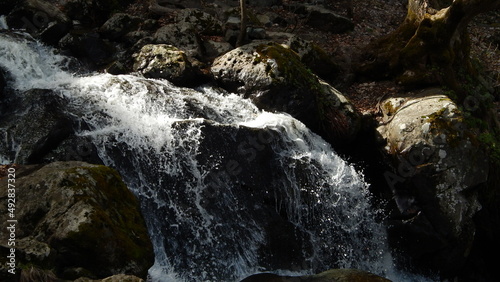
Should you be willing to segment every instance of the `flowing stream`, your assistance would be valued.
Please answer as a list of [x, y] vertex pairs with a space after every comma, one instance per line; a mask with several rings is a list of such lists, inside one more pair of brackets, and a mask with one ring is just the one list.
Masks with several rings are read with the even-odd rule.
[[[196, 89], [178, 88], [167, 81], [146, 79], [138, 75], [74, 74], [69, 71], [70, 60], [22, 34], [0, 33], [0, 67], [8, 73], [11, 89], [21, 96], [25, 90], [39, 88], [52, 90], [54, 94], [68, 101], [67, 112], [85, 126], [78, 130], [77, 135], [90, 138], [104, 164], [117, 169], [140, 201], [155, 250], [155, 264], [149, 271], [152, 281], [236, 281], [263, 270], [291, 274], [304, 274], [335, 268], [356, 268], [369, 271], [400, 281], [417, 279], [404, 276], [395, 269], [387, 246], [385, 228], [376, 219], [380, 212], [372, 208], [367, 184], [360, 173], [340, 158], [325, 141], [308, 130], [303, 124], [287, 115], [260, 111], [248, 101], [236, 95], [208, 86]], [[301, 246], [295, 252], [301, 259], [292, 267], [286, 269], [278, 263], [282, 258], [269, 259], [270, 255], [263, 253], [270, 240], [270, 227], [276, 221], [266, 218], [271, 215], [287, 222]], [[2, 155], [3, 163], [17, 161]]]

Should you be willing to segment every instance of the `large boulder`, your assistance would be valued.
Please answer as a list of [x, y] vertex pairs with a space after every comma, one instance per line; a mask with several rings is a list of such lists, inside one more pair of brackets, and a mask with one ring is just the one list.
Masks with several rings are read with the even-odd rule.
[[451, 275], [460, 269], [468, 255], [474, 239], [475, 229], [473, 217], [481, 207], [475, 189], [488, 180], [488, 159], [473, 131], [467, 127], [464, 116], [455, 103], [438, 89], [431, 89], [421, 93], [418, 97], [394, 97], [381, 102], [381, 108], [385, 117], [378, 128], [381, 138], [385, 140], [384, 152], [392, 159], [395, 168], [394, 172], [385, 172], [386, 180], [392, 191], [398, 211], [397, 220], [393, 220], [390, 234], [394, 241], [409, 253], [418, 264], [438, 270], [445, 275]]
[[[2, 223], [15, 217], [16, 222], [12, 223], [15, 229], [16, 250], [16, 272], [30, 271], [28, 266], [51, 271], [61, 279], [75, 279], [84, 276], [95, 279], [123, 273], [146, 277], [147, 271], [153, 264], [153, 250], [144, 221], [139, 209], [138, 201], [125, 185], [116, 171], [108, 167], [80, 162], [57, 162], [46, 165], [28, 166], [18, 166], [15, 170], [15, 211], [9, 211], [6, 204], [0, 207]], [[7, 244], [11, 232], [2, 232], [0, 250], [2, 254], [2, 272], [6, 270], [6, 257], [12, 251]], [[8, 198], [8, 189], [1, 189], [0, 197]], [[7, 187], [8, 177], [3, 177], [0, 181], [3, 187]]]
[[268, 273], [256, 274], [246, 278], [240, 282], [294, 282], [298, 281], [303, 282], [390, 282], [390, 280], [384, 278], [371, 273], [359, 270], [353, 269], [332, 269], [315, 275], [297, 276], [282, 276], [274, 274]]
[[173, 46], [164, 44], [152, 44], [148, 45], [145, 45], [138, 54], [134, 54], [135, 63], [132, 70], [140, 72], [146, 77], [151, 78], [164, 78], [179, 86], [192, 86], [197, 84], [199, 85], [203, 80], [197, 78], [200, 73], [195, 67], [193, 67], [186, 54], [182, 51]]
[[314, 131], [329, 141], [340, 145], [353, 138], [357, 134], [361, 121], [360, 116], [353, 108], [349, 101], [338, 91], [328, 84], [321, 80], [302, 64], [297, 54], [286, 46], [270, 42], [266, 43], [259, 42], [242, 46], [229, 52], [215, 60], [211, 69], [214, 76], [221, 86], [229, 91], [239, 93], [249, 98], [259, 107], [265, 110], [286, 112], [303, 122]]

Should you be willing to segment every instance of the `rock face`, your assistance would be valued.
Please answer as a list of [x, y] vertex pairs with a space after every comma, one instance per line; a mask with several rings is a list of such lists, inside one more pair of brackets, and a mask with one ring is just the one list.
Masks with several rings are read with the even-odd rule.
[[292, 277], [290, 276], [281, 276], [273, 274], [266, 273], [253, 275], [249, 277], [242, 280], [241, 282], [293, 282], [297, 281], [306, 282], [390, 282], [390, 280], [384, 278], [371, 273], [354, 269], [333, 269], [315, 275], [301, 276]]
[[173, 46], [164, 44], [152, 44], [143, 46], [140, 53], [134, 55], [135, 61], [133, 69], [142, 73], [145, 77], [152, 78], [164, 78], [179, 86], [186, 86], [193, 85], [199, 82], [196, 79], [197, 74], [196, 69], [192, 66], [185, 53]]
[[[145, 277], [148, 269], [153, 263], [153, 251], [142, 215], [140, 214], [138, 201], [125, 185], [117, 172], [107, 167], [79, 162], [57, 162], [42, 166], [21, 166], [16, 169], [16, 207], [15, 211], [16, 227], [16, 253], [18, 272], [30, 265], [42, 270], [52, 270], [57, 277], [64, 279], [76, 279], [83, 276], [94, 278], [102, 278], [116, 274], [125, 273]], [[5, 261], [9, 248], [6, 244], [9, 233], [1, 232], [2, 267], [6, 266]], [[8, 214], [5, 204], [0, 208], [2, 221], [6, 222]], [[7, 198], [7, 189], [1, 189], [0, 194], [1, 198]], [[7, 177], [2, 177], [2, 187], [7, 187]]]
[[[392, 233], [396, 241], [406, 246], [415, 260], [427, 267], [436, 268], [445, 273], [456, 271], [464, 263], [474, 239], [475, 227], [472, 218], [481, 207], [474, 188], [487, 181], [488, 171], [488, 162], [485, 154], [478, 144], [474, 133], [468, 129], [463, 116], [455, 103], [436, 88], [422, 92], [419, 97], [406, 98], [402, 97], [387, 99], [380, 104], [385, 118], [378, 131], [386, 143], [384, 150], [394, 161], [395, 172], [386, 172], [385, 177], [395, 197], [395, 203], [403, 220], [393, 222]], [[404, 243], [415, 240], [413, 244]]]
[[68, 103], [50, 90], [34, 89], [16, 95], [13, 90], [8, 90], [1, 105], [0, 126], [0, 133], [2, 137], [0, 141], [0, 153], [7, 161], [22, 164], [30, 164], [60, 160], [84, 160], [96, 163], [101, 163], [93, 147], [85, 137], [75, 136], [73, 119], [65, 113], [64, 108]]
[[270, 111], [282, 111], [290, 114], [304, 123], [314, 131], [333, 143], [340, 144], [354, 137], [361, 123], [359, 115], [343, 95], [331, 86], [319, 79], [304, 66], [295, 52], [290, 49], [275, 43], [252, 43], [233, 50], [218, 58], [214, 62], [211, 70], [216, 79], [226, 90], [239, 93], [251, 99], [258, 107]]

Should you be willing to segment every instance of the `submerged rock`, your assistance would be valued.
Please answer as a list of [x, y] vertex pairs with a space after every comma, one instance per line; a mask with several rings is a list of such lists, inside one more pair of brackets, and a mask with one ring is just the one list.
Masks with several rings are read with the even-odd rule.
[[353, 269], [332, 269], [315, 275], [299, 276], [280, 276], [275, 274], [267, 273], [253, 275], [249, 277], [242, 280], [241, 282], [311, 282], [390, 282], [390, 280], [384, 278], [371, 273], [359, 270]]
[[350, 103], [339, 91], [320, 79], [304, 66], [295, 52], [288, 48], [275, 43], [263, 43], [259, 42], [242, 46], [229, 52], [215, 60], [211, 70], [216, 79], [226, 90], [239, 93], [249, 98], [260, 108], [265, 110], [286, 112], [303, 122], [310, 128], [332, 143], [341, 144], [350, 140], [357, 134], [361, 121], [360, 115], [354, 109]]
[[[467, 257], [474, 239], [475, 229], [473, 218], [477, 211], [481, 209], [475, 189], [487, 181], [488, 171], [488, 160], [474, 133], [466, 124], [462, 113], [454, 102], [437, 89], [430, 89], [422, 93], [417, 97], [400, 97], [387, 99], [380, 104], [385, 117], [378, 129], [381, 137], [386, 143], [384, 150], [393, 160], [395, 171], [385, 173], [386, 179], [394, 195], [395, 203], [403, 220], [394, 220], [392, 228], [393, 239], [406, 248], [419, 263], [446, 273], [457, 271], [464, 262]], [[413, 238], [417, 243], [408, 243], [408, 238]]]
[[[46, 165], [16, 167], [16, 207], [15, 211], [16, 225], [16, 255], [18, 272], [30, 270], [26, 266], [34, 266], [44, 272], [50, 270], [58, 277], [64, 279], [76, 279], [83, 276], [95, 279], [122, 273], [126, 273], [144, 277], [153, 263], [153, 252], [144, 221], [139, 209], [139, 203], [122, 181], [120, 175], [111, 168], [80, 162], [57, 162]], [[6, 252], [10, 249], [6, 244], [9, 234], [2, 231], [1, 240], [2, 266], [5, 266]], [[6, 222], [8, 214], [6, 204], [0, 207], [2, 221]], [[7, 189], [1, 189], [0, 197], [7, 198]], [[0, 179], [3, 187], [7, 187], [7, 177]]]

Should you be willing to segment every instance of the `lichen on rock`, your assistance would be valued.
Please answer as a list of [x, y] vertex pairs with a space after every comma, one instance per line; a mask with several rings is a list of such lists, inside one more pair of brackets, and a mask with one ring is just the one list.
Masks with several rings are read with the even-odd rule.
[[[149, 268], [153, 262], [153, 251], [137, 199], [127, 188], [116, 171], [108, 167], [80, 162], [57, 162], [46, 165], [22, 166], [16, 169], [16, 186], [24, 188], [17, 190], [16, 196], [18, 200], [16, 212], [18, 223], [16, 233], [18, 242], [17, 251], [19, 272], [30, 266], [35, 266], [40, 269], [51, 270], [61, 279], [75, 279], [84, 276], [95, 279], [123, 273], [145, 277]], [[7, 212], [2, 205], [2, 220], [6, 220]], [[6, 242], [7, 233], [2, 233], [2, 242]], [[0, 196], [4, 197], [6, 192], [2, 189]], [[5, 177], [1, 182], [7, 182]]]

